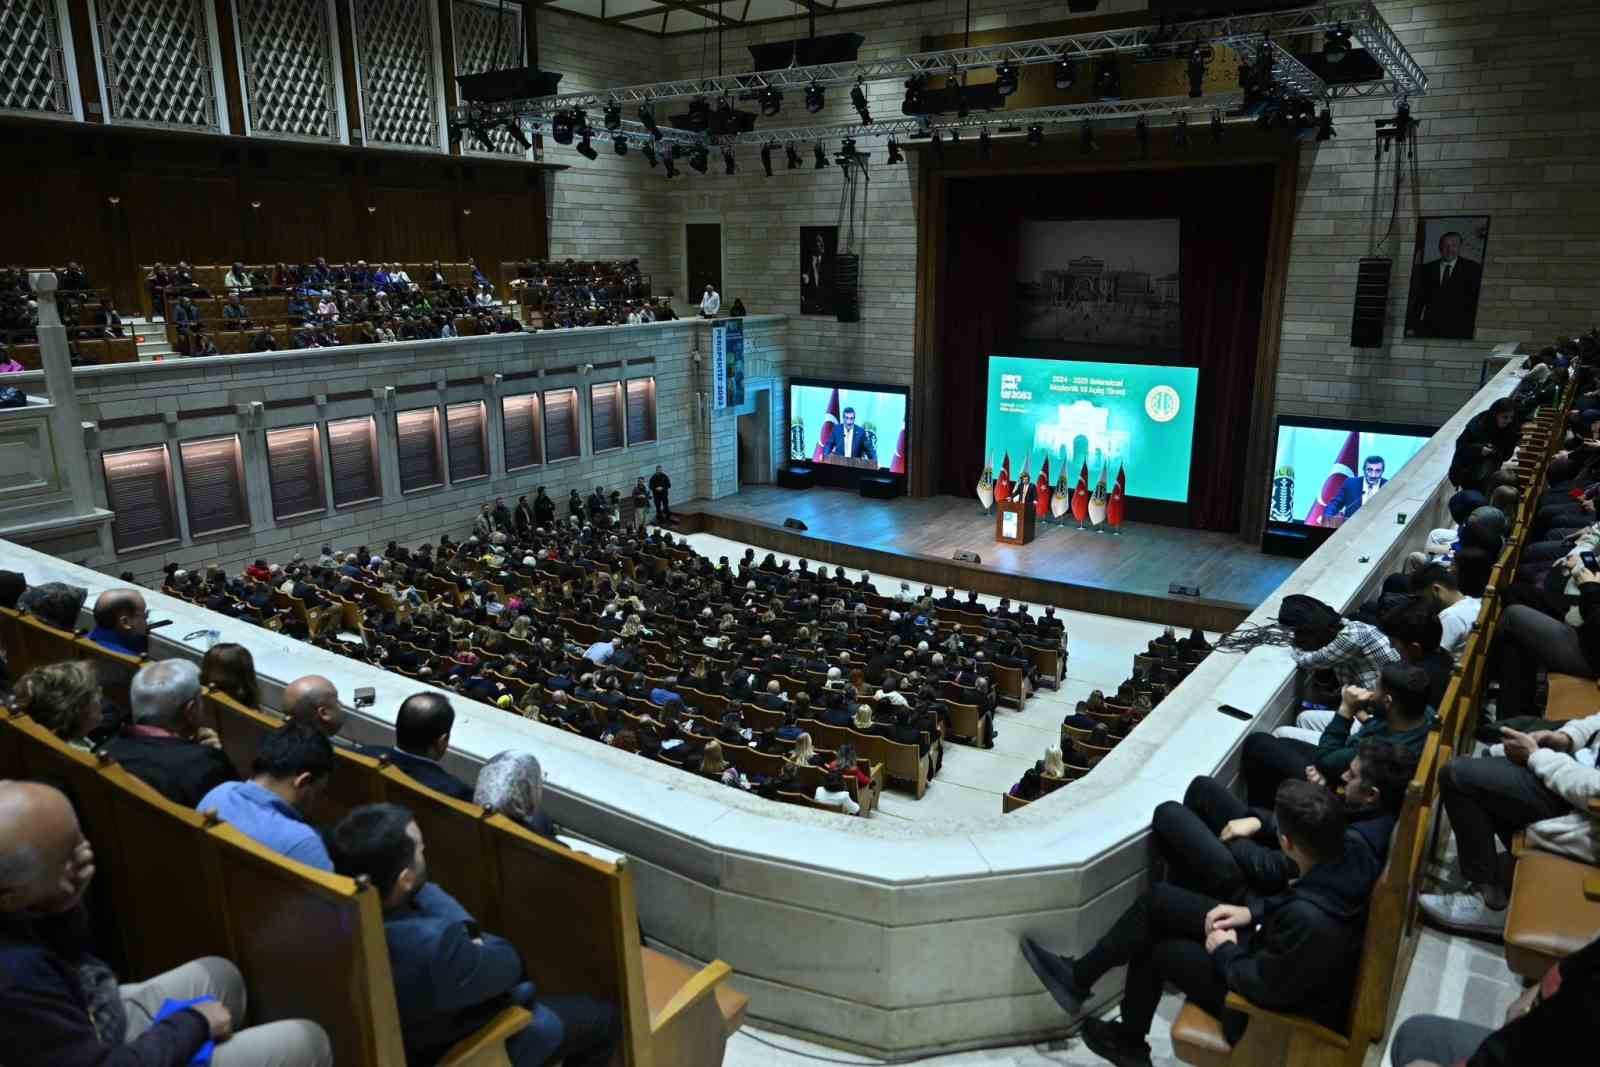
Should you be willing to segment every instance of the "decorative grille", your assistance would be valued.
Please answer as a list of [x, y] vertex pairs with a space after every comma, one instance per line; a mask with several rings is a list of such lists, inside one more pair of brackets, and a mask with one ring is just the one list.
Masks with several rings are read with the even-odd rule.
[[[502, 8], [470, 0], [454, 0], [453, 21], [457, 73], [463, 75], [523, 65], [523, 27], [520, 5], [509, 4]], [[504, 128], [497, 128], [488, 135], [496, 153], [523, 155], [527, 152]], [[485, 155], [483, 147], [467, 132], [461, 140], [462, 151]]]
[[336, 140], [338, 136], [336, 85], [333, 71], [332, 38], [327, 0], [235, 0], [240, 32], [245, 100], [253, 135]]
[[202, 0], [97, 0], [103, 73], [112, 122], [178, 127], [220, 132], [215, 96], [208, 24]]
[[8, 0], [0, 26], [0, 110], [68, 115], [72, 114], [63, 46], [60, 38], [57, 0]]
[[424, 0], [352, 0], [360, 70], [362, 114], [366, 143], [413, 147], [440, 148], [434, 58], [435, 48], [432, 22]]

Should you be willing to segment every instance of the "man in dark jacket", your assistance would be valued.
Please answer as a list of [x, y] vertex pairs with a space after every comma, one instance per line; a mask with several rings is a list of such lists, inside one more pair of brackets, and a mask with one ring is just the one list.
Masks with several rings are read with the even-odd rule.
[[1081, 1016], [1094, 984], [1116, 966], [1128, 965], [1120, 1023], [1084, 1017], [1081, 1033], [1089, 1049], [1113, 1063], [1149, 1062], [1147, 1035], [1166, 981], [1173, 981], [1189, 999], [1221, 1021], [1228, 1042], [1238, 1042], [1248, 1018], [1223, 1006], [1227, 992], [1236, 992], [1266, 1009], [1305, 1015], [1322, 1025], [1343, 1033], [1347, 1024], [1370, 889], [1378, 872], [1370, 853], [1346, 846], [1344, 814], [1330, 789], [1291, 779], [1280, 786], [1275, 805], [1281, 847], [1303, 874], [1289, 891], [1266, 898], [1246, 893], [1244, 905], [1234, 905], [1166, 883], [1157, 884], [1129, 908], [1087, 954], [1076, 959], [1051, 953], [1030, 937], [1023, 937], [1022, 953], [1053, 997], [1073, 1017]]
[[214, 787], [239, 776], [210, 731], [202, 732], [199, 725], [201, 687], [198, 668], [189, 660], [169, 659], [147, 663], [133, 676], [129, 691], [131, 722], [105, 746], [105, 754], [170, 800], [185, 807], [193, 807]]
[[369, 753], [375, 757], [386, 758], [398, 769], [422, 785], [460, 800], [472, 801], [473, 789], [443, 768], [439, 762], [448, 750], [450, 735], [455, 716], [449, 701], [442, 696], [430, 693], [417, 693], [406, 699], [398, 710], [395, 729], [396, 746], [375, 748]]
[[[13, 781], [0, 783], [0, 1016], [6, 1063], [93, 1065], [97, 1067], [183, 1067], [210, 1041], [218, 1042], [214, 1062], [231, 1067], [291, 1063], [308, 1067], [328, 1067], [333, 1063], [328, 1037], [313, 1021], [285, 1020], [235, 1032], [235, 1021], [242, 1021], [245, 987], [238, 968], [220, 957], [202, 958], [137, 984], [121, 985], [109, 967], [93, 955], [86, 912], [80, 904], [94, 874], [94, 854], [66, 797], [51, 786]], [[190, 1001], [201, 1000], [153, 1022], [165, 1000]]]
[[368, 877], [383, 900], [385, 932], [408, 1064], [433, 1063], [456, 1042], [479, 1029], [512, 1003], [531, 1009], [533, 1022], [505, 1043], [513, 1067], [535, 1067], [559, 1061], [571, 1067], [604, 1064], [610, 1056], [621, 1026], [616, 1006], [584, 997], [538, 997], [514, 945], [503, 938], [479, 930], [477, 922], [454, 898], [428, 880], [422, 835], [407, 808], [381, 803], [355, 808], [333, 828], [329, 847], [339, 874]]
[[556, 508], [554, 502], [547, 494], [543, 486], [538, 486], [533, 504], [533, 513], [536, 526], [548, 529], [554, 523], [556, 515]]

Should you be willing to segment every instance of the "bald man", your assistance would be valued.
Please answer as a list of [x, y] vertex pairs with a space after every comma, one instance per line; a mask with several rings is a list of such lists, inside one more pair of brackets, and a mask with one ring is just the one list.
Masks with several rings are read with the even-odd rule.
[[[241, 973], [228, 961], [214, 956], [197, 960], [141, 983], [121, 986], [107, 967], [92, 955], [87, 917], [80, 904], [95, 872], [95, 857], [66, 798], [54, 788], [36, 783], [0, 781], [0, 1033], [7, 1062], [34, 1064], [89, 1064], [111, 1067], [182, 1067], [209, 1041], [218, 1042], [211, 1063], [217, 1067], [326, 1067], [333, 1062], [328, 1037], [317, 1024], [304, 1020], [286, 1020], [234, 1033], [234, 1022], [243, 1016], [245, 989]], [[213, 998], [153, 1021], [163, 1001]], [[85, 975], [93, 979], [93, 1000], [84, 990]]]
[[148, 647], [147, 608], [142, 594], [136, 589], [114, 589], [102, 592], [96, 600], [93, 614], [95, 626], [87, 635], [89, 640], [109, 650], [137, 657], [145, 654]]
[[328, 678], [318, 675], [307, 675], [296, 679], [285, 687], [280, 709], [287, 718], [312, 725], [326, 737], [333, 738], [340, 734], [345, 721], [345, 711], [340, 703], [336, 686]]

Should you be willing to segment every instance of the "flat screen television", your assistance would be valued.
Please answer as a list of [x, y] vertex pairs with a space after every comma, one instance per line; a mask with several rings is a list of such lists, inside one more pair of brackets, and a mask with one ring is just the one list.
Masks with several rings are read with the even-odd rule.
[[788, 462], [872, 473], [906, 474], [908, 459], [907, 427], [908, 391], [906, 387], [821, 379], [795, 378], [788, 384]]

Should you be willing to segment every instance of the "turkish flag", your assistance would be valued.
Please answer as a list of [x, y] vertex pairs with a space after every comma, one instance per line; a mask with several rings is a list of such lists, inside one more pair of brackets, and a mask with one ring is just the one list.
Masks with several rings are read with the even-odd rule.
[[1355, 476], [1359, 446], [1357, 431], [1350, 431], [1338, 457], [1323, 484], [1317, 501], [1311, 508], [1305, 521], [1309, 525], [1321, 525], [1325, 511], [1339, 495], [1347, 479]]
[[903, 427], [899, 432], [896, 450], [891, 465], [891, 473], [904, 474], [906, 470], [906, 432]]
[[1124, 468], [1119, 464], [1119, 469], [1107, 507], [1107, 524], [1113, 528], [1118, 528], [1122, 524], [1125, 511], [1125, 479]]
[[834, 434], [838, 432], [838, 427], [840, 420], [840, 399], [838, 389], [834, 387], [813, 455], [813, 462], [820, 462], [827, 453]]
[[1048, 517], [1050, 504], [1051, 490], [1048, 455], [1045, 455], [1037, 480], [1036, 516], [1041, 519]]
[[995, 502], [1006, 502], [1009, 498], [1011, 486], [1009, 451], [1004, 453], [1000, 472], [995, 485]]
[[1088, 484], [1089, 474], [1085, 457], [1082, 465], [1077, 483], [1072, 498], [1072, 514], [1081, 524], [1087, 519], [1090, 494]]

